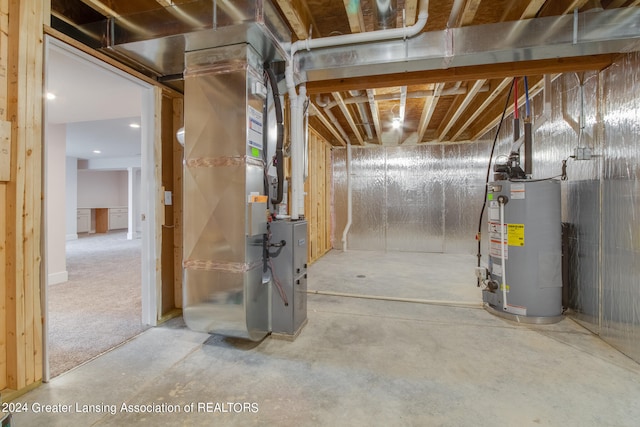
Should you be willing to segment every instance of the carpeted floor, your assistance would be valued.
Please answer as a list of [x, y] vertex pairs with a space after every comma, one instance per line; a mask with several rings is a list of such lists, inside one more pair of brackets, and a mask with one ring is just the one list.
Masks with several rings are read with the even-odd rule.
[[56, 376], [97, 356], [137, 335], [145, 329], [141, 322], [141, 240], [126, 240], [126, 232], [117, 231], [104, 234], [83, 235], [77, 240], [67, 242], [67, 269], [70, 277], [67, 282], [50, 286], [48, 290], [49, 334], [49, 358], [51, 377]]

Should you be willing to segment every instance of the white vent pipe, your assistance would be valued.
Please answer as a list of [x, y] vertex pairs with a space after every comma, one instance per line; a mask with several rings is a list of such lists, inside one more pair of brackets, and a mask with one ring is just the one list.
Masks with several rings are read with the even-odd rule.
[[290, 45], [290, 51], [285, 72], [285, 78], [290, 100], [290, 124], [292, 168], [291, 186], [292, 198], [290, 207], [291, 219], [296, 220], [304, 216], [304, 159], [299, 156], [304, 156], [304, 137], [303, 120], [304, 110], [303, 106], [306, 95], [306, 87], [301, 84], [299, 95], [297, 92], [293, 72], [295, 54], [302, 49], [311, 50], [311, 49], [332, 47], [413, 37], [421, 32], [427, 23], [429, 0], [420, 0], [418, 18], [415, 24], [409, 27], [398, 28], [313, 39], [300, 40]]

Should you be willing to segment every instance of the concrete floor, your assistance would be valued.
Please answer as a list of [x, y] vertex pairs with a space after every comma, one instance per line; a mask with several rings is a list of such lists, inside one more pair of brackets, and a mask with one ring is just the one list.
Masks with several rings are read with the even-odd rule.
[[[180, 318], [145, 332], [130, 342], [89, 363], [67, 373], [16, 400], [27, 404], [28, 412], [15, 415], [14, 426], [121, 426], [125, 425], [174, 426], [246, 425], [283, 426], [486, 426], [636, 426], [640, 417], [640, 366], [568, 318], [555, 325], [533, 326], [511, 323], [479, 309], [315, 295], [308, 296], [308, 324], [294, 343], [270, 338], [256, 344], [188, 331]], [[333, 251], [310, 267], [309, 289], [378, 295], [477, 302], [481, 299], [473, 274], [473, 256]], [[171, 413], [161, 406], [159, 414], [125, 412], [121, 405], [177, 405], [181, 413]], [[50, 411], [70, 404], [72, 413], [59, 415]], [[82, 413], [85, 404], [101, 409], [102, 413]], [[59, 405], [39, 414], [33, 411], [43, 404]]]

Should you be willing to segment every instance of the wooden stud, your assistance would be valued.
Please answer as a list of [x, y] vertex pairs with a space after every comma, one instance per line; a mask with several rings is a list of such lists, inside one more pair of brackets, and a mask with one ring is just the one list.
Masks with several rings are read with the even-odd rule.
[[10, 180], [11, 148], [11, 133], [12, 129], [11, 122], [5, 121], [0, 121], [0, 182], [7, 182]]
[[[182, 209], [183, 191], [183, 148], [176, 138], [173, 145], [173, 190], [174, 246], [174, 297], [176, 308], [182, 308], [183, 300], [182, 294], [183, 286], [182, 280], [183, 234], [183, 213]], [[180, 128], [184, 126], [184, 102], [182, 97], [178, 97], [173, 99], [173, 127], [175, 136]]]
[[308, 223], [308, 262], [313, 263], [331, 249], [331, 212], [330, 187], [331, 179], [330, 144], [316, 131], [310, 128], [309, 137], [309, 176], [305, 184], [305, 210]]
[[440, 98], [440, 95], [444, 87], [444, 83], [437, 83], [434, 91], [434, 95], [426, 98], [418, 128], [418, 141], [422, 142], [433, 114], [435, 110], [437, 104]]
[[6, 282], [7, 273], [6, 268], [6, 214], [7, 210], [6, 207], [7, 185], [4, 183], [0, 183], [0, 282], [0, 314], [0, 337], [0, 390], [7, 388], [7, 342], [6, 338], [7, 334], [6, 321]]
[[162, 265], [161, 261], [162, 247], [162, 228], [164, 213], [164, 206], [162, 202], [164, 196], [162, 184], [162, 106], [163, 90], [159, 87], [155, 87], [154, 90], [154, 144], [153, 149], [154, 167], [155, 208], [155, 257], [156, 283], [151, 285], [156, 287], [156, 305], [157, 315], [156, 320], [160, 320], [162, 316]]
[[42, 380], [42, 325], [40, 291], [40, 242], [42, 203], [41, 179], [42, 153], [42, 111], [43, 33], [44, 11], [49, 10], [49, 0], [26, 2], [10, 0], [8, 4], [9, 17], [8, 34], [7, 117], [12, 123], [11, 180], [6, 187], [6, 320], [6, 353], [6, 387], [18, 390]]
[[[9, 283], [7, 273], [7, 219], [8, 214], [7, 197], [7, 184], [4, 182], [0, 182], [0, 390], [7, 389], [7, 287]], [[11, 122], [6, 122], [7, 114], [7, 96], [8, 82], [7, 77], [8, 61], [8, 35], [9, 31], [8, 18], [8, 0], [0, 0], [0, 121], [7, 123], [11, 126]], [[10, 160], [8, 165], [9, 169], [9, 181], [11, 177]], [[11, 148], [11, 138], [9, 142]], [[9, 156], [11, 160], [11, 153], [9, 153]], [[4, 163], [1, 167], [5, 167]]]

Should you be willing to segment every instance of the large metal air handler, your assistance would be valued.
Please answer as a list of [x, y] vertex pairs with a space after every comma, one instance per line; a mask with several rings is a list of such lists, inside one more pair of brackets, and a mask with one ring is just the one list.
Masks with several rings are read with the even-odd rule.
[[[184, 164], [183, 316], [188, 327], [194, 330], [259, 341], [272, 331], [294, 336], [306, 321], [306, 286], [294, 285], [294, 280], [301, 281], [300, 275], [287, 275], [279, 265], [301, 265], [306, 283], [306, 222], [277, 220], [274, 214], [282, 198], [282, 142], [283, 116], [274, 73], [268, 71], [285, 59], [282, 43], [290, 39], [290, 35], [282, 32], [285, 27], [269, 1], [235, 3], [233, 13], [223, 9], [218, 10], [218, 19], [225, 13], [232, 20], [210, 32], [209, 47], [185, 52], [184, 93], [185, 97]], [[281, 289], [285, 290], [292, 304], [275, 304], [282, 298]], [[282, 270], [279, 277], [273, 271], [277, 269]], [[281, 134], [273, 137], [274, 128]], [[277, 240], [271, 239], [272, 228]], [[272, 316], [277, 329], [272, 328]], [[277, 195], [272, 197], [275, 186]]]

